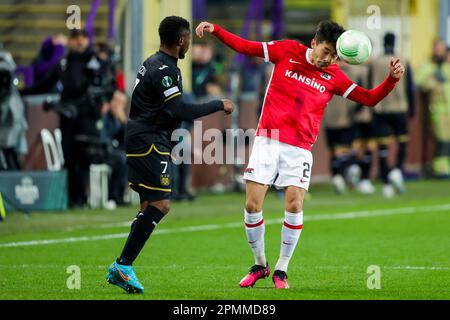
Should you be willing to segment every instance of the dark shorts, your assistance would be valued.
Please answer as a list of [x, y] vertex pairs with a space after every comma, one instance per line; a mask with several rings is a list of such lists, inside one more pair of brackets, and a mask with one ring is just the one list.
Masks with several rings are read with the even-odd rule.
[[146, 201], [156, 201], [170, 199], [172, 184], [172, 176], [173, 164], [169, 150], [165, 149], [154, 144], [145, 151], [138, 153], [127, 154], [128, 178], [130, 187], [140, 195], [141, 202]]
[[355, 140], [360, 140], [367, 141], [376, 138], [376, 133], [372, 122], [368, 122], [370, 123], [355, 123], [354, 126], [354, 136]]
[[407, 137], [408, 132], [407, 123], [407, 113], [402, 113], [380, 114], [374, 113], [374, 126], [376, 133], [377, 138], [386, 138], [392, 136], [394, 136], [398, 138], [402, 137], [403, 138]]
[[340, 129], [326, 129], [327, 139], [329, 148], [332, 149], [340, 147], [349, 148], [350, 148], [353, 142], [354, 138], [354, 133], [352, 128], [344, 128]]

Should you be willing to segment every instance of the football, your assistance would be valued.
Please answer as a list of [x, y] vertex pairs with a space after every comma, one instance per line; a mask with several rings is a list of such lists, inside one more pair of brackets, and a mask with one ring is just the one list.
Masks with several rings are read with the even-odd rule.
[[356, 65], [361, 64], [368, 60], [372, 50], [372, 46], [370, 40], [365, 33], [355, 30], [347, 30], [339, 37], [336, 44], [336, 48], [339, 58], [352, 65]]

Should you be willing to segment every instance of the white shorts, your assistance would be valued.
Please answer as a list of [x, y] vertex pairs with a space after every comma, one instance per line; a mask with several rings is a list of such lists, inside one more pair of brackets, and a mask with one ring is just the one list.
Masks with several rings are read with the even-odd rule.
[[312, 153], [305, 149], [280, 142], [276, 140], [261, 136], [256, 136], [254, 142], [251, 153], [248, 166], [245, 171], [244, 175], [244, 179], [267, 185], [272, 185], [279, 189], [289, 186], [296, 186], [304, 189], [308, 191], [310, 182], [313, 159]]

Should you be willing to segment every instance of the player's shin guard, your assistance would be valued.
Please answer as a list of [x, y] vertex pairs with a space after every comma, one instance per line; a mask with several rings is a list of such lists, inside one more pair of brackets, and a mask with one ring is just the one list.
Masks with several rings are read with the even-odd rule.
[[251, 249], [255, 258], [255, 265], [266, 266], [265, 248], [264, 241], [265, 226], [262, 212], [254, 213], [248, 213], [245, 209], [245, 219], [244, 219], [247, 238]]
[[132, 264], [137, 257], [156, 226], [164, 216], [164, 215], [160, 210], [153, 206], [148, 206], [143, 212], [139, 212], [133, 222], [131, 226], [131, 230], [121, 255], [117, 262], [120, 264]]
[[300, 236], [302, 230], [303, 222], [303, 212], [296, 213], [292, 213], [285, 211], [285, 217], [282, 229], [280, 256], [274, 270], [278, 270], [286, 272], [288, 267], [289, 262], [292, 256]]

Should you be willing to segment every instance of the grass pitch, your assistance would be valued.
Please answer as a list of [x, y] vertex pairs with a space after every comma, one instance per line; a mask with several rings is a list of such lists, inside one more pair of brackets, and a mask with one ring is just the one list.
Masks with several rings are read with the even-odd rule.
[[[144, 295], [129, 295], [105, 282], [107, 267], [120, 253], [136, 210], [132, 207], [121, 208], [113, 212], [101, 210], [85, 210], [60, 213], [9, 214], [0, 225], [0, 299], [259, 299], [450, 299], [450, 181], [409, 182], [407, 195], [387, 200], [380, 195], [366, 196], [352, 193], [337, 197], [329, 185], [311, 185], [312, 198], [305, 202], [305, 220], [302, 235], [288, 271], [291, 290], [275, 290], [270, 279], [260, 280], [252, 289], [240, 289], [237, 284], [254, 262], [246, 240], [243, 225], [244, 194], [201, 195], [195, 203], [174, 203], [170, 214], [160, 224], [135, 263], [135, 270], [146, 290]], [[279, 254], [283, 202], [272, 192], [267, 197], [264, 209], [266, 225], [266, 252], [270, 267], [274, 267]], [[80, 267], [81, 289], [73, 290], [67, 288], [67, 268], [73, 265]], [[372, 276], [370, 265], [380, 269], [380, 289], [368, 289], [368, 278]]]

